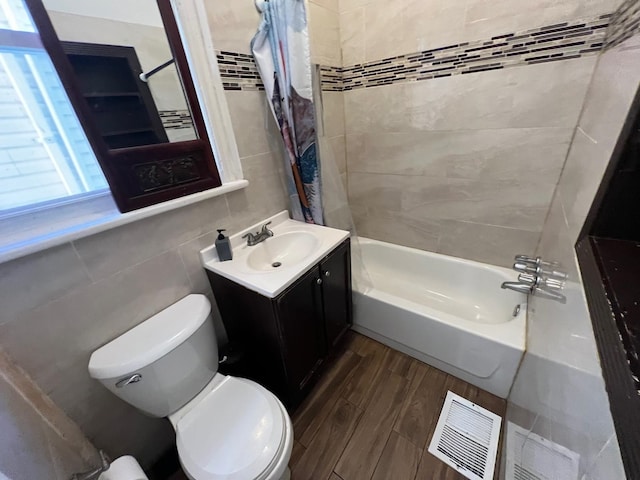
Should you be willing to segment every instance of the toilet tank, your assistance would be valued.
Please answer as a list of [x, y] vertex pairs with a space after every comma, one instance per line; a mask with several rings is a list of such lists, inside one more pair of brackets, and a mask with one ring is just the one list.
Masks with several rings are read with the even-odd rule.
[[89, 372], [92, 377], [100, 381], [113, 393], [131, 405], [151, 416], [165, 417], [179, 409], [200, 392], [215, 375], [218, 367], [218, 352], [214, 328], [211, 316], [211, 305], [206, 296], [191, 294], [150, 318], [95, 351], [89, 360]]

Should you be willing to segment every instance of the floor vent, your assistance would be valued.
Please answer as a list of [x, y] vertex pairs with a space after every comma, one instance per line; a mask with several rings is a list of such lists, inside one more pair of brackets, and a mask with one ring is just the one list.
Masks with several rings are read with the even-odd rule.
[[507, 438], [506, 449], [507, 453], [506, 470], [506, 479], [511, 480], [577, 480], [579, 473], [579, 454], [527, 430], [509, 421], [507, 427]]
[[488, 480], [493, 478], [500, 431], [501, 417], [453, 393], [448, 391], [432, 440], [429, 446], [428, 451], [469, 479], [474, 480]]

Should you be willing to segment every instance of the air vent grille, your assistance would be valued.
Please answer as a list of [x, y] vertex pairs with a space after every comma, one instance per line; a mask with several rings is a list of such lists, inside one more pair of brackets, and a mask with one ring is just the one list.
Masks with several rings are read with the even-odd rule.
[[493, 476], [500, 432], [501, 417], [449, 391], [447, 395], [431, 442], [428, 451], [432, 454], [460, 472], [464, 476], [473, 480], [490, 480]]
[[513, 480], [543, 480], [542, 478], [527, 470], [519, 465], [514, 465], [514, 469]]
[[507, 441], [506, 448], [507, 452], [506, 473], [506, 479], [523, 480], [577, 480], [579, 473], [579, 455], [563, 446], [546, 439], [509, 421], [507, 425]]

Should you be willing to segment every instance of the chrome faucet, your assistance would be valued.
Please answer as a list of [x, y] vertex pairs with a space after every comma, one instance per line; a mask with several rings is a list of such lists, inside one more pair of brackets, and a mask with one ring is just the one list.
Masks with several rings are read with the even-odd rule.
[[566, 296], [559, 292], [564, 288], [567, 278], [567, 274], [557, 269], [560, 264], [545, 262], [539, 257], [534, 258], [523, 255], [516, 255], [513, 269], [520, 273], [517, 282], [503, 282], [500, 288], [512, 290], [518, 292], [555, 300], [561, 303], [566, 303]]
[[532, 286], [520, 282], [514, 281], [510, 282], [504, 282], [500, 285], [502, 289], [507, 289], [526, 294], [532, 294]]
[[242, 236], [242, 239], [247, 239], [247, 246], [254, 246], [262, 242], [268, 238], [274, 235], [273, 231], [268, 228], [271, 223], [270, 221], [262, 226], [261, 230], [255, 233], [255, 234], [250, 232]]

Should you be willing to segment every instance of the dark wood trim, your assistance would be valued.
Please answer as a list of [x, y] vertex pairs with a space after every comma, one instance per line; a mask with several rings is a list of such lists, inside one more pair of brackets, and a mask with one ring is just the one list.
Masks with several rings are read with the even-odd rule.
[[5, 47], [31, 49], [42, 49], [43, 47], [40, 37], [37, 33], [29, 32], [0, 29], [0, 52]]
[[625, 471], [628, 479], [640, 479], [640, 399], [628, 365], [627, 358], [616, 323], [615, 314], [611, 306], [602, 276], [589, 237], [583, 237], [576, 247], [577, 255], [599, 355], [604, 379]]
[[[62, 44], [65, 54], [73, 55], [99, 57], [118, 58], [124, 59], [127, 63], [136, 81], [136, 85], [139, 96], [145, 106], [153, 129], [160, 143], [165, 143], [169, 141], [150, 89], [148, 85], [138, 79], [139, 75], [143, 72], [136, 50], [132, 46], [112, 45], [96, 44], [81, 42], [71, 42], [63, 41]], [[87, 98], [87, 94], [83, 92], [83, 98]]]
[[[110, 150], [102, 137], [86, 101], [76, 81], [74, 72], [41, 0], [25, 0], [40, 34], [42, 44], [52, 60], [64, 87], [71, 101], [108, 182], [115, 201], [121, 212], [129, 211], [205, 190], [222, 185], [220, 179], [203, 116], [200, 107], [175, 18], [169, 0], [158, 0], [158, 5], [187, 100], [198, 139], [192, 141]], [[135, 168], [156, 161], [156, 170], [171, 178], [175, 164], [188, 163], [193, 174], [193, 180], [175, 183], [166, 182], [155, 191], [144, 191], [136, 181]]]
[[592, 235], [608, 189], [616, 173], [640, 113], [640, 89], [636, 94], [599, 187], [577, 241], [575, 247], [601, 365], [612, 416], [627, 478], [631, 480], [640, 478], [640, 396], [630, 368], [626, 350], [623, 343], [618, 325], [624, 322], [615, 301], [616, 295], [607, 282], [605, 270], [593, 246], [594, 239]]
[[577, 240], [576, 245], [581, 242], [583, 238], [591, 234], [595, 222], [609, 185], [614, 176], [627, 144], [627, 142], [633, 131], [635, 120], [640, 114], [640, 88], [636, 93], [624, 124], [619, 135], [610, 159], [589, 211]]
[[[171, 0], [157, 0], [157, 2], [168, 39], [175, 61], [175, 65], [179, 73], [178, 77], [182, 83], [183, 89], [190, 107], [191, 116], [199, 139], [207, 144], [211, 161], [215, 167], [210, 141], [204, 119], [200, 106], [193, 80], [175, 16], [171, 6]], [[216, 178], [218, 173], [216, 168]]]

